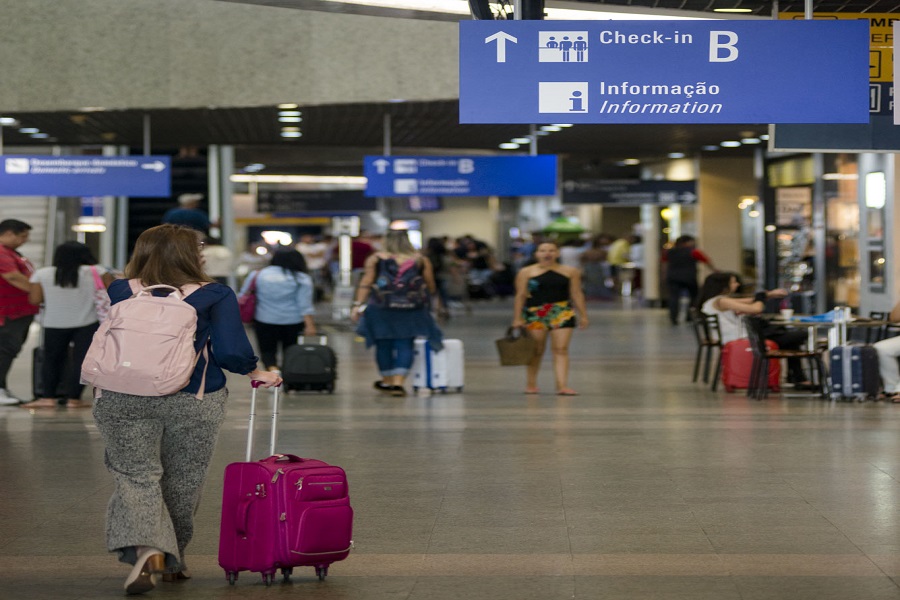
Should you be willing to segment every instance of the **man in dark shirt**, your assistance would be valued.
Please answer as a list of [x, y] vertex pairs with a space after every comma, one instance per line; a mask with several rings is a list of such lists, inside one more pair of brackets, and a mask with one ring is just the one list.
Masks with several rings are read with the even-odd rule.
[[200, 203], [203, 198], [203, 194], [183, 194], [178, 197], [179, 207], [170, 209], [165, 213], [162, 219], [162, 224], [174, 224], [187, 226], [208, 235], [211, 224], [207, 214], [199, 208]]
[[694, 237], [689, 235], [683, 235], [676, 239], [674, 246], [663, 255], [663, 263], [667, 265], [666, 274], [666, 281], [669, 293], [668, 298], [668, 304], [671, 324], [677, 325], [679, 321], [681, 295], [686, 292], [689, 296], [691, 306], [695, 303], [698, 293], [698, 273], [697, 264], [701, 262], [705, 264], [714, 271], [716, 270], [709, 258], [701, 251], [696, 248], [696, 241]]
[[28, 241], [31, 225], [15, 219], [8, 219], [0, 222], [0, 405], [18, 405], [22, 402], [8, 391], [7, 378], [13, 361], [19, 353], [27, 338], [29, 329], [34, 317], [39, 311], [39, 307], [29, 303], [28, 296], [30, 285], [29, 280], [34, 270], [30, 262], [16, 250]]

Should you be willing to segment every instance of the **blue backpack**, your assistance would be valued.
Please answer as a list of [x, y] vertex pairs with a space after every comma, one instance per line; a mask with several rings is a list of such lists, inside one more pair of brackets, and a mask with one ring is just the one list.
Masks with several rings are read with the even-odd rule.
[[423, 308], [429, 304], [429, 297], [426, 283], [421, 273], [420, 261], [416, 259], [409, 259], [399, 265], [395, 259], [388, 258], [378, 260], [376, 279], [371, 288], [372, 300], [374, 304], [390, 309], [401, 310], [411, 310]]

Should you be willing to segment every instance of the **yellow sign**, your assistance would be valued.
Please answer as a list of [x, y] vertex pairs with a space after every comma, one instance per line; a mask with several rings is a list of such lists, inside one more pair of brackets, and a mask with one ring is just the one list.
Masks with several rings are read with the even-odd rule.
[[[892, 26], [895, 21], [900, 21], [900, 14], [895, 13], [887, 14], [861, 13], [834, 13], [822, 12], [813, 14], [814, 20], [836, 19], [849, 20], [868, 20], [870, 25], [870, 82], [893, 82], [893, 35]], [[779, 15], [779, 19], [792, 20], [804, 20], [804, 13], [786, 12]]]

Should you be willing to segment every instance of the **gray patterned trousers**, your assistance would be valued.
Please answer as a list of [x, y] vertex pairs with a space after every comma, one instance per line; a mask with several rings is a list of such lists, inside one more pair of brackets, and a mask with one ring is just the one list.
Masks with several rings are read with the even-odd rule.
[[161, 397], [144, 397], [106, 391], [94, 402], [93, 415], [106, 445], [105, 464], [115, 480], [115, 490], [109, 502], [107, 514], [107, 545], [110, 552], [117, 552], [121, 561], [132, 564], [136, 561], [136, 546], [150, 546], [165, 551], [166, 571], [175, 572], [185, 569], [184, 551], [193, 536], [193, 518], [200, 500], [202, 488], [214, 449], [219, 429], [224, 419], [227, 389], [204, 394], [202, 401], [184, 392]]

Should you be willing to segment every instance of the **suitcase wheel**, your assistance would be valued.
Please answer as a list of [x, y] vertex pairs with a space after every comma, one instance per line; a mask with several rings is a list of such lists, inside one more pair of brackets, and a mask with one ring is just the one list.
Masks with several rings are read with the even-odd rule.
[[229, 584], [231, 585], [235, 585], [235, 583], [238, 578], [238, 573], [236, 572], [230, 571], [226, 571], [226, 578]]
[[286, 583], [290, 582], [290, 578], [292, 574], [293, 570], [293, 569], [289, 567], [287, 568], [283, 568], [281, 569], [281, 573], [283, 578], [283, 582]]
[[327, 575], [328, 571], [328, 566], [316, 566], [315, 569], [316, 575], [320, 581], [324, 581]]
[[275, 577], [275, 572], [269, 573], [265, 573], [265, 572], [261, 574], [263, 582], [267, 587], [271, 585], [274, 581]]

